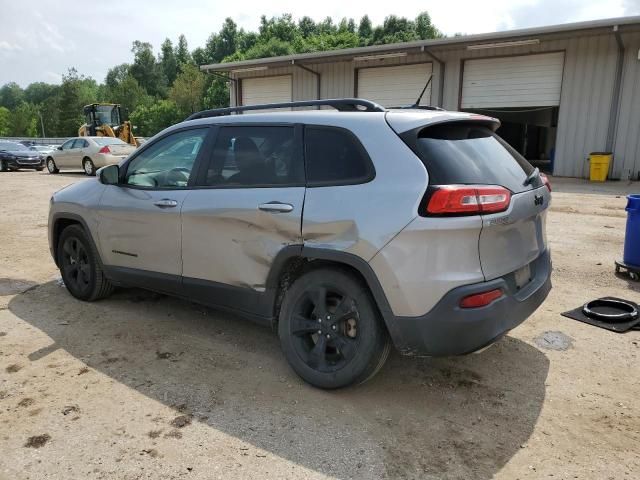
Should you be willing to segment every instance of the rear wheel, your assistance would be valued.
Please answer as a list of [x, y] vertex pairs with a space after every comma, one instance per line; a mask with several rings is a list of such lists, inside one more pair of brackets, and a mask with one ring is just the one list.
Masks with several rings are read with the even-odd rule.
[[50, 174], [56, 174], [60, 171], [57, 167], [53, 158], [49, 157], [47, 160], [46, 165], [47, 169]]
[[87, 158], [83, 158], [83, 168], [86, 175], [90, 176], [94, 176], [96, 172], [96, 170], [94, 164], [91, 159]]
[[111, 294], [113, 287], [109, 280], [105, 277], [98, 255], [83, 228], [78, 225], [71, 225], [64, 229], [59, 239], [57, 249], [58, 263], [63, 281], [69, 292], [78, 299], [86, 301], [94, 301], [105, 297]]
[[368, 288], [346, 271], [323, 268], [309, 272], [298, 279], [286, 293], [279, 318], [279, 336], [284, 354], [293, 369], [307, 382], [317, 387], [331, 389], [364, 382], [373, 376], [384, 365], [391, 348], [390, 340]]

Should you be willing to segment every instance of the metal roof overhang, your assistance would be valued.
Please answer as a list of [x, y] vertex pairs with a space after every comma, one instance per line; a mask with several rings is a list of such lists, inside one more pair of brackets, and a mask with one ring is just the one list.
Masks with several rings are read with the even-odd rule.
[[325, 63], [335, 61], [348, 61], [359, 56], [376, 55], [388, 53], [405, 52], [409, 53], [413, 50], [419, 52], [431, 48], [488, 43], [495, 44], [501, 41], [516, 40], [520, 38], [572, 32], [583, 30], [611, 29], [616, 26], [635, 25], [640, 25], [640, 16], [633, 16], [564, 24], [505, 31], [409, 42], [343, 49], [309, 53], [305, 53], [274, 57], [205, 65], [200, 66], [201, 70], [207, 72], [229, 72], [233, 70], [248, 69], [252, 67], [277, 67], [295, 64]]

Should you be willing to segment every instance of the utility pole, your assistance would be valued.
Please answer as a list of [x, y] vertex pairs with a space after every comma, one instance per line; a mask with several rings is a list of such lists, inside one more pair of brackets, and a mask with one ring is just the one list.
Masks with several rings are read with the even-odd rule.
[[38, 110], [37, 112], [39, 116], [41, 125], [42, 134], [42, 138], [44, 138], [46, 137], [45, 132], [43, 120], [43, 118], [40, 111]]

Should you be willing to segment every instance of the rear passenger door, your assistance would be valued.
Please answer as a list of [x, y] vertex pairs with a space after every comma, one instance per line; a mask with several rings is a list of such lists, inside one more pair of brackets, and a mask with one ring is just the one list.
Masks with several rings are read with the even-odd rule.
[[300, 245], [302, 212], [305, 192], [302, 147], [302, 126], [288, 125], [230, 125], [220, 127], [208, 162], [203, 162], [196, 188], [186, 197], [182, 209], [182, 239], [183, 285], [190, 295], [206, 303], [222, 306], [239, 307], [247, 313], [264, 316], [270, 315], [262, 307], [267, 277], [273, 261], [277, 254], [288, 245]]

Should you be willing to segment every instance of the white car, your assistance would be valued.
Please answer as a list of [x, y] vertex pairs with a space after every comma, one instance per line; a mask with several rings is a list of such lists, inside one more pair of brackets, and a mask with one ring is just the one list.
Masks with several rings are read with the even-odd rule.
[[93, 176], [98, 168], [108, 165], [119, 163], [135, 150], [135, 147], [117, 138], [107, 137], [76, 137], [68, 140], [46, 157], [46, 166], [50, 174], [55, 174], [62, 170], [77, 170], [82, 169], [88, 176]]

